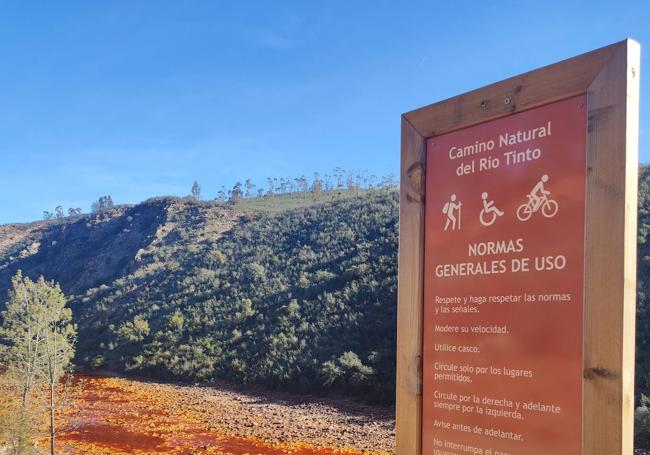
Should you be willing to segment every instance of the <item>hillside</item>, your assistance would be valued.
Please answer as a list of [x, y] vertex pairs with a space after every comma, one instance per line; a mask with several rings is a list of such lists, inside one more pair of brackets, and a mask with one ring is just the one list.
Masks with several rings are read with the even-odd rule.
[[[32, 277], [42, 274], [61, 283], [70, 300], [80, 332], [78, 363], [90, 367], [158, 377], [198, 381], [220, 378], [281, 388], [297, 388], [322, 392], [336, 390], [384, 401], [392, 401], [394, 385], [398, 199], [395, 190], [364, 190], [357, 192], [327, 192], [315, 199], [309, 192], [247, 199], [235, 205], [174, 198], [156, 198], [134, 206], [121, 206], [101, 214], [18, 225], [0, 226], [0, 297], [5, 298], [11, 275], [19, 268]], [[650, 169], [641, 167], [639, 191], [639, 288], [637, 338], [637, 392], [639, 428], [650, 428], [650, 389], [650, 324], [648, 296], [650, 265]]]
[[80, 216], [74, 219], [0, 227], [0, 295], [5, 296], [10, 278], [19, 268], [31, 276], [43, 275], [59, 282], [70, 300], [79, 329], [78, 363], [91, 367], [168, 378], [191, 380], [227, 379], [282, 388], [344, 391], [383, 401], [392, 401], [394, 387], [396, 279], [398, 200], [395, 190], [367, 190], [355, 192], [332, 192], [314, 200], [309, 193], [250, 199], [235, 205], [189, 199], [158, 198], [133, 206], [118, 207], [101, 214]]

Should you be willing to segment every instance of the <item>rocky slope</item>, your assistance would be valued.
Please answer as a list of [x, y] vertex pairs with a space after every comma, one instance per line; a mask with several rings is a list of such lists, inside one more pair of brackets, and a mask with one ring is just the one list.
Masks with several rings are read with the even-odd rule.
[[200, 380], [228, 379], [243, 383], [324, 392], [332, 390], [389, 402], [394, 395], [397, 222], [397, 196], [394, 190], [368, 190], [325, 195], [322, 201], [309, 193], [260, 199], [236, 205], [187, 199], [158, 198], [133, 206], [118, 207], [97, 215], [0, 227], [0, 300], [4, 297], [12, 276], [19, 268], [30, 277], [41, 275], [58, 282], [69, 297], [79, 330], [78, 365], [167, 379]]

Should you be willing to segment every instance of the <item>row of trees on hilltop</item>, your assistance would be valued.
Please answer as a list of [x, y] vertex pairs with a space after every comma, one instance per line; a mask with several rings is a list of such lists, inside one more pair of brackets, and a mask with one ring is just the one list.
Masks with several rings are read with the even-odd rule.
[[[102, 196], [96, 201], [91, 204], [91, 213], [102, 213], [113, 208], [114, 204], [111, 195]], [[61, 219], [66, 218], [66, 213], [63, 206], [59, 204], [53, 212], [47, 211], [43, 211], [43, 220]], [[82, 214], [82, 208], [68, 208], [67, 213], [67, 217], [74, 217]]]
[[67, 216], [65, 211], [64, 206], [58, 205], [53, 212], [47, 211], [43, 211], [43, 220], [62, 219], [66, 217], [66, 216], [71, 217], [81, 215], [82, 211], [81, 208], [74, 208], [70, 207], [67, 211]]
[[[380, 189], [393, 188], [398, 184], [394, 174], [389, 174], [379, 177], [375, 175], [368, 175], [367, 171], [349, 171], [337, 166], [331, 174], [322, 175], [315, 171], [310, 179], [304, 175], [295, 178], [289, 177], [268, 177], [266, 182], [258, 187], [250, 178], [242, 183], [237, 181], [229, 191], [226, 186], [221, 186], [213, 200], [235, 203], [247, 198], [262, 197], [270, 197], [293, 193], [311, 193], [316, 199], [322, 192], [335, 191], [359, 191], [365, 189]], [[66, 212], [63, 206], [59, 205], [52, 211], [43, 211], [43, 220], [60, 219], [77, 216], [83, 214], [81, 208], [69, 208]], [[106, 212], [114, 207], [111, 195], [102, 196], [91, 205], [91, 213], [97, 214]], [[203, 199], [202, 187], [196, 179], [191, 187], [190, 196], [198, 200]]]
[[[292, 193], [311, 193], [316, 196], [323, 192], [338, 190], [358, 191], [364, 189], [394, 188], [397, 184], [394, 174], [390, 174], [380, 177], [373, 175], [368, 176], [366, 171], [349, 171], [337, 166], [331, 174], [322, 175], [315, 171], [310, 179], [304, 175], [295, 178], [287, 177], [268, 177], [266, 182], [258, 187], [251, 179], [247, 179], [243, 182], [236, 182], [229, 191], [226, 186], [221, 186], [214, 199], [223, 202], [229, 201], [235, 203], [245, 198], [268, 197]], [[203, 198], [201, 185], [198, 181], [194, 181], [190, 195], [197, 200]]]

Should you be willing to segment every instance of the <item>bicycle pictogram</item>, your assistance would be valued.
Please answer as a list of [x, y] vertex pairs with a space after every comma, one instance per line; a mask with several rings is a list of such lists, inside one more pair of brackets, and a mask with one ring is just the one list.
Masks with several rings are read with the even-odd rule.
[[527, 195], [528, 201], [517, 208], [516, 216], [521, 221], [528, 221], [534, 213], [541, 212], [544, 217], [551, 218], [556, 215], [559, 209], [559, 205], [555, 200], [549, 199], [550, 191], [548, 191], [544, 188], [544, 184], [548, 182], [549, 178], [548, 175], [543, 175], [539, 182], [535, 186], [531, 192]]

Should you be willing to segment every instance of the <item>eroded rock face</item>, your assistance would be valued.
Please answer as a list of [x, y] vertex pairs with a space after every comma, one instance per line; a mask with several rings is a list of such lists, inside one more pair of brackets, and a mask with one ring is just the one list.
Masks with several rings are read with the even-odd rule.
[[[174, 214], [187, 211], [190, 206], [199, 207], [188, 201], [161, 198], [133, 206], [120, 206], [100, 214], [86, 215], [72, 219], [57, 220], [0, 226], [0, 307], [5, 299], [11, 277], [20, 269], [28, 276], [35, 278], [41, 275], [60, 283], [64, 292], [71, 296], [83, 294], [86, 290], [106, 285], [121, 277], [132, 273], [143, 264], [143, 256], [155, 249], [156, 244], [175, 242], [174, 233], [179, 222], [174, 219]], [[199, 210], [197, 216], [184, 222], [196, 223], [198, 229], [203, 225], [214, 228], [213, 223], [206, 222], [207, 217], [202, 212], [215, 208], [209, 206]]]
[[118, 209], [113, 213], [86, 216], [72, 222], [49, 223], [45, 222], [37, 223], [36, 229], [31, 229], [25, 240], [36, 239], [31, 242], [15, 256], [5, 256], [0, 264], [0, 287], [5, 287], [16, 270], [21, 269], [29, 276], [35, 277], [41, 274], [60, 283], [66, 294], [75, 294], [111, 281], [133, 269], [134, 258], [137, 251], [148, 244], [158, 225], [165, 220], [165, 207], [160, 205], [142, 205], [125, 209]]
[[40, 242], [36, 241], [31, 244], [24, 249], [20, 254], [20, 258], [23, 259], [38, 253], [40, 246]]

